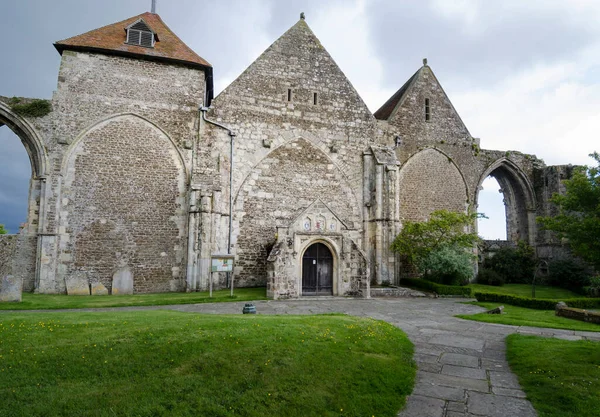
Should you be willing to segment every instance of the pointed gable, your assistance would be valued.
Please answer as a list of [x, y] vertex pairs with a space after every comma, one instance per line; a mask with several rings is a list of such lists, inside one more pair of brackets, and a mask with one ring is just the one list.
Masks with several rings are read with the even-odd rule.
[[304, 19], [300, 20], [288, 30], [258, 57], [254, 62], [215, 99], [213, 107], [231, 122], [236, 118], [240, 111], [246, 113], [250, 111], [262, 120], [276, 116], [287, 118], [286, 122], [310, 123], [317, 126], [347, 125], [354, 122], [354, 126], [373, 125], [375, 120], [367, 107], [352, 85], [312, 31]]
[[425, 61], [424, 65], [374, 114], [377, 119], [386, 121], [390, 124], [398, 128], [405, 139], [440, 141], [470, 139], [471, 135], [431, 69]]
[[[72, 50], [87, 51], [157, 60], [204, 68], [211, 68], [210, 64], [198, 55], [174, 34], [171, 30], [162, 20], [159, 15], [147, 12], [137, 16], [57, 42], [54, 45], [61, 55], [64, 50]], [[153, 39], [142, 38], [138, 37], [136, 43], [133, 38], [127, 38], [131, 30], [139, 32], [139, 36], [145, 36], [143, 32], [152, 33]], [[152, 47], [147, 46], [149, 41]]]

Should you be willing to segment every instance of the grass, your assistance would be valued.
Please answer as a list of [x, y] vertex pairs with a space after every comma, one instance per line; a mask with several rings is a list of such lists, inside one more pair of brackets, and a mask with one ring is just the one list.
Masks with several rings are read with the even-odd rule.
[[[513, 295], [524, 297], [532, 297], [532, 286], [528, 284], [506, 284], [500, 287], [480, 284], [469, 284], [468, 287], [472, 288], [473, 292], [488, 292]], [[545, 299], [559, 299], [578, 298], [582, 296], [569, 290], [562, 288], [543, 285], [536, 285], [536, 298]]]
[[342, 315], [298, 316], [226, 316], [202, 315], [169, 311], [134, 312], [4, 313], [0, 318], [0, 416], [261, 416], [395, 416], [413, 387], [415, 368], [412, 360], [413, 346], [401, 330], [385, 322]]
[[139, 294], [128, 296], [124, 295], [114, 296], [84, 296], [50, 295], [23, 293], [22, 303], [0, 303], [0, 310], [61, 309], [98, 308], [115, 307], [169, 305], [203, 303], [260, 300], [266, 299], [266, 288], [244, 288], [234, 289], [234, 296], [230, 298], [230, 290], [213, 291], [213, 298], [209, 298], [209, 292], [175, 293]]
[[[539, 310], [531, 309], [509, 305], [504, 305], [503, 315], [482, 313], [471, 315], [457, 315], [458, 318], [483, 322], [521, 326], [527, 326], [549, 328], [574, 330], [589, 331], [600, 331], [600, 325], [556, 316], [554, 310]], [[496, 308], [502, 304], [496, 303], [491, 303], [469, 302], [469, 304], [480, 306], [489, 309]]]
[[589, 341], [569, 341], [512, 334], [507, 337], [507, 357], [512, 371], [516, 373], [520, 383], [528, 398], [541, 417], [600, 417], [600, 343]]

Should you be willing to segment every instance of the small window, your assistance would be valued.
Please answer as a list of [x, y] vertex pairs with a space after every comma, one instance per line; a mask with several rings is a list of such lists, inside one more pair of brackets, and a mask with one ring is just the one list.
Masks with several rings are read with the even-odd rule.
[[315, 91], [313, 94], [313, 105], [318, 105], [318, 95]]
[[292, 101], [292, 90], [290, 87], [287, 91], [287, 101], [290, 102]]
[[430, 121], [431, 117], [430, 108], [430, 102], [428, 98], [426, 98], [425, 101], [425, 119], [426, 121]]
[[126, 28], [127, 36], [126, 43], [132, 45], [137, 45], [150, 48], [154, 47], [156, 35], [144, 21], [141, 19]]

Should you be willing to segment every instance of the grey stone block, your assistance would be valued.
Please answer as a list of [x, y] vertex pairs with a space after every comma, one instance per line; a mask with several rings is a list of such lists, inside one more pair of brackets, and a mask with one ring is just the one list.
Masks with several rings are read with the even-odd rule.
[[419, 371], [417, 375], [417, 383], [427, 383], [444, 386], [461, 388], [466, 389], [483, 392], [489, 392], [489, 386], [486, 380], [475, 379], [441, 374], [437, 374]]
[[518, 382], [518, 378], [514, 374], [507, 372], [499, 372], [489, 371], [490, 380], [492, 387], [498, 387], [515, 389], [519, 389], [521, 388]]
[[112, 295], [133, 295], [133, 275], [131, 271], [128, 267], [120, 268], [113, 276], [112, 285]]
[[476, 392], [468, 392], [467, 408], [469, 413], [479, 415], [491, 417], [505, 417], [509, 416], [528, 417], [537, 417], [537, 414], [531, 404], [525, 399], [489, 394], [483, 394]]
[[521, 390], [517, 389], [512, 389], [496, 387], [492, 387], [492, 392], [497, 395], [501, 395], [506, 396], [521, 398], [526, 398], [526, 394]]
[[474, 356], [452, 353], [444, 353], [439, 361], [444, 364], [445, 364], [477, 368], [479, 367], [479, 358]]
[[463, 409], [464, 407], [464, 403], [466, 400], [465, 394], [465, 390], [460, 388], [435, 385], [431, 383], [417, 383], [413, 391], [413, 394], [418, 395], [446, 400], [463, 403]]
[[108, 290], [102, 283], [98, 282], [94, 282], [91, 286], [91, 295], [107, 295], [109, 294]]
[[0, 302], [22, 302], [22, 280], [12, 275], [7, 275], [1, 278], [0, 285]]
[[90, 295], [90, 290], [89, 283], [86, 276], [83, 274], [74, 274], [65, 278], [65, 282], [68, 295]]
[[442, 374], [450, 375], [469, 378], [485, 380], [487, 379], [486, 372], [485, 370], [467, 367], [458, 366], [452, 365], [444, 365], [442, 369]]
[[445, 401], [433, 398], [416, 395], [411, 395], [408, 399], [406, 408], [397, 415], [400, 417], [443, 417]]

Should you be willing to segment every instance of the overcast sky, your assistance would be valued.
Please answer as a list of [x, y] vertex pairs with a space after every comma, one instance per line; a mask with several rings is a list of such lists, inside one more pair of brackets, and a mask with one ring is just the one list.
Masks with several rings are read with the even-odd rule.
[[[427, 57], [430, 65], [473, 136], [481, 138], [481, 146], [486, 149], [517, 150], [535, 154], [549, 164], [590, 164], [589, 153], [599, 149], [600, 104], [600, 1], [594, 0], [409, 0], [169, 0], [158, 0], [157, 12], [182, 40], [214, 66], [216, 93], [232, 81], [278, 37], [298, 20], [300, 12], [305, 12], [307, 22], [374, 112], [421, 66], [422, 58]], [[148, 11], [151, 0], [21, 0], [17, 1], [1, 0], [0, 35], [3, 42], [0, 64], [0, 95], [50, 98], [55, 88], [60, 57], [51, 43]], [[25, 219], [30, 166], [22, 146], [7, 127], [0, 129], [0, 223], [5, 223], [13, 233]], [[480, 235], [501, 239], [503, 231], [501, 197], [495, 186], [482, 190], [480, 210], [492, 218], [480, 225]], [[496, 198], [495, 206], [486, 206]]]

